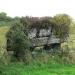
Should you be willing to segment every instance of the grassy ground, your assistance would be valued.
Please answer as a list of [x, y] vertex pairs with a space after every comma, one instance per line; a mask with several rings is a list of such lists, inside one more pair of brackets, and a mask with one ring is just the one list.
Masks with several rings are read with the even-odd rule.
[[43, 65], [39, 64], [35, 65], [34, 64], [26, 66], [27, 65], [21, 64], [15, 63], [17, 64], [10, 64], [10, 65], [5, 67], [1, 73], [0, 75], [75, 75], [75, 65], [69, 65], [55, 64], [41, 64]]

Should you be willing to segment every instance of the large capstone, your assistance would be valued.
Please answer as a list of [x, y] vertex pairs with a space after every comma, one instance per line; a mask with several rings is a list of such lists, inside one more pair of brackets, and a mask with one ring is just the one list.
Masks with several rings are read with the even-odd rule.
[[[33, 28], [29, 30], [28, 36], [31, 40], [33, 48], [35, 45], [36, 47], [41, 46], [53, 44], [58, 43], [60, 43], [60, 38], [57, 38], [52, 32], [51, 27], [47, 28], [49, 29], [41, 28], [42, 29]], [[37, 33], [38, 34], [38, 38], [37, 35]], [[38, 33], [38, 32], [39, 32], [40, 33]]]

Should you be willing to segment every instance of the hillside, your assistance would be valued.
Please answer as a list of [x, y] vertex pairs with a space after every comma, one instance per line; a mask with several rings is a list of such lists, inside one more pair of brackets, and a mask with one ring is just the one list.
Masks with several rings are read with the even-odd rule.
[[9, 29], [9, 26], [3, 26], [1, 27], [0, 28], [0, 55], [1, 57], [3, 53], [6, 48], [5, 49], [6, 41], [6, 37], [5, 39], [6, 34]]

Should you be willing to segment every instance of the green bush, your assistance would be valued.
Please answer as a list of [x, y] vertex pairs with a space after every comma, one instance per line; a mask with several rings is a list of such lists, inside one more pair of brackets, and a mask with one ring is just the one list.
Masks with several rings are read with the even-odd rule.
[[31, 45], [30, 41], [26, 34], [26, 31], [24, 34], [24, 29], [23, 24], [19, 23], [15, 23], [15, 25], [11, 28], [10, 29], [8, 33], [7, 34], [7, 50], [12, 51], [14, 51], [14, 56], [15, 54], [16, 58], [20, 60], [20, 61], [24, 59], [23, 58], [26, 52], [26, 50], [29, 50]]

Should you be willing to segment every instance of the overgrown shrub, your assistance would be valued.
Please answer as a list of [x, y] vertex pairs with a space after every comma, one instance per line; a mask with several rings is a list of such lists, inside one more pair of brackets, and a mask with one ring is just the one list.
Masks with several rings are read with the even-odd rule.
[[67, 36], [68, 38], [69, 34], [69, 29], [70, 25], [72, 22], [72, 20], [70, 16], [66, 14], [59, 14], [55, 16], [54, 16], [52, 21], [54, 25], [54, 30], [53, 28], [55, 35], [56, 33], [56, 37], [57, 35], [60, 39], [61, 37], [61, 40], [65, 40]]
[[14, 56], [15, 54], [16, 58], [20, 60], [20, 61], [24, 59], [21, 58], [23, 58], [26, 52], [25, 51], [30, 49], [31, 44], [29, 39], [26, 34], [26, 32], [24, 32], [24, 29], [23, 24], [19, 23], [15, 23], [15, 25], [11, 28], [10, 29], [8, 33], [7, 34], [7, 50], [10, 51], [14, 51]]

